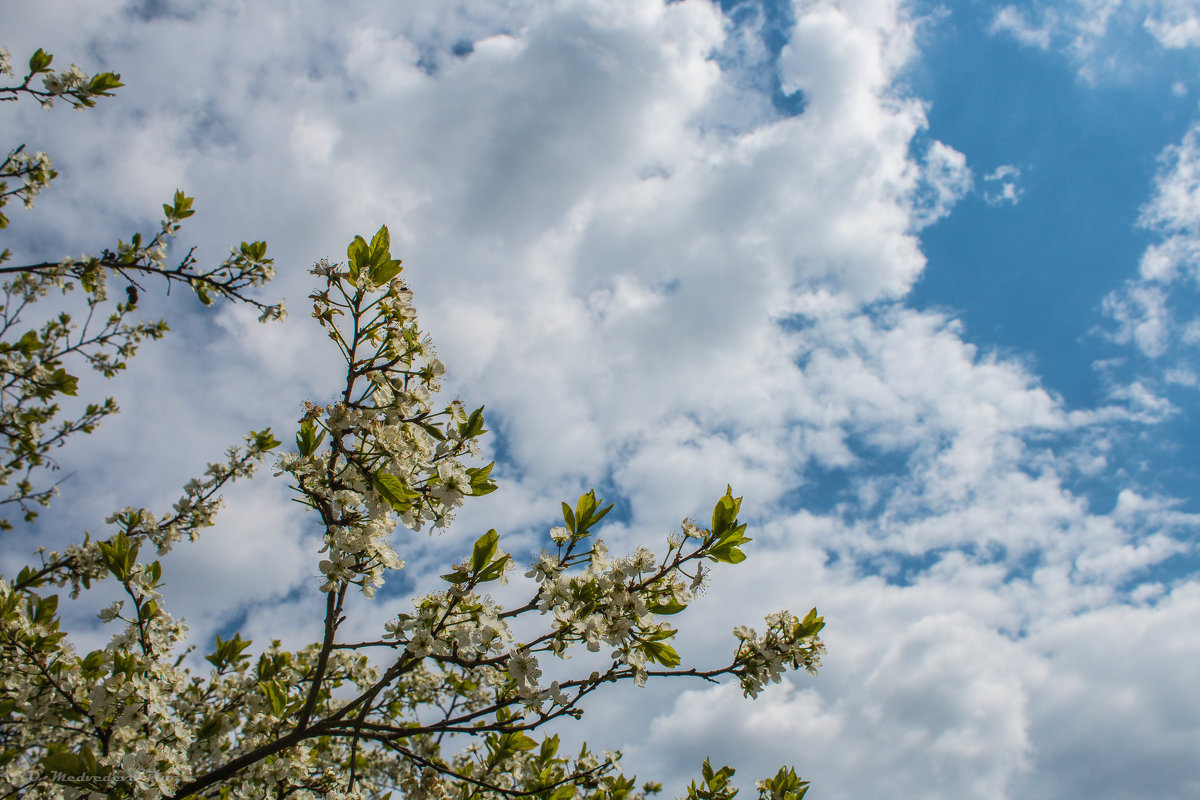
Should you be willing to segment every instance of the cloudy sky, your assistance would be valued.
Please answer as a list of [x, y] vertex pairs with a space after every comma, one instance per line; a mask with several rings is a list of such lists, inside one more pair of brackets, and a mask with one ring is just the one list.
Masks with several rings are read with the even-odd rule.
[[[306, 312], [310, 264], [387, 223], [426, 325], [450, 371], [449, 392], [486, 408], [501, 490], [469, 505], [441, 539], [401, 532], [395, 545], [410, 565], [354, 623], [369, 632], [421, 590], [482, 531], [496, 526], [516, 553], [537, 549], [560, 504], [590, 487], [617, 505], [603, 534], [614, 550], [661, 543], [685, 515], [703, 516], [730, 482], [755, 540], [747, 562], [719, 573], [680, 634], [686, 659], [713, 664], [729, 656], [732, 626], [781, 607], [825, 614], [829, 655], [819, 677], [799, 676], [750, 703], [732, 686], [687, 685], [621, 692], [591, 708], [583, 726], [594, 744], [625, 749], [628, 768], [677, 790], [706, 756], [737, 766], [744, 787], [786, 762], [814, 781], [814, 798], [1190, 798], [1200, 795], [1200, 422], [1200, 4], [1194, 0], [1066, 0], [1056, 3], [732, 0], [445, 0], [237, 2], [46, 0], [3, 7], [3, 42], [20, 62], [39, 46], [90, 71], [119, 71], [128, 87], [90, 113], [5, 106], [5, 145], [49, 151], [62, 175], [31, 212], [15, 211], [4, 244], [31, 261], [96, 250], [156, 224], [156, 212], [178, 187], [197, 197], [182, 242], [214, 262], [239, 240], [267, 239], [280, 271], [264, 296], [287, 298], [293, 315], [286, 325], [259, 326], [250, 312], [147, 291], [145, 314], [170, 316], [174, 332], [110, 385], [125, 413], [62, 452], [65, 497], [42, 520], [40, 542], [64, 542], [126, 504], [166, 510], [184, 482], [248, 429], [271, 426], [289, 441], [304, 399], [326, 400], [338, 385], [337, 356]], [[231, 493], [219, 527], [169, 559], [169, 609], [186, 617], [201, 648], [219, 631], [299, 642], [314, 634], [318, 609], [315, 531], [268, 472]], [[39, 541], [22, 535], [6, 540], [3, 571], [9, 575]]]

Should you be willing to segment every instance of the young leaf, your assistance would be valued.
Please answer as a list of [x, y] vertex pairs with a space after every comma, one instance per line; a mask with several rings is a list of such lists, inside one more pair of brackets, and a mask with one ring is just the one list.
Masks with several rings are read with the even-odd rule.
[[483, 405], [469, 414], [467, 421], [458, 425], [460, 436], [465, 439], [481, 435], [487, 432], [483, 427], [484, 423], [483, 413], [484, 407]]
[[296, 438], [298, 452], [303, 456], [309, 456], [319, 447], [325, 436], [326, 432], [324, 428], [319, 429], [314, 421], [310, 419], [302, 423]]
[[251, 437], [253, 438], [255, 447], [259, 450], [264, 452], [278, 447], [281, 443], [271, 432], [270, 427], [261, 431], [251, 431]]
[[89, 84], [89, 90], [93, 95], [111, 96], [111, 90], [118, 88], [125, 85], [120, 81], [120, 75], [108, 72], [94, 75]]
[[489, 493], [497, 489], [497, 485], [488, 479], [495, 462], [493, 461], [485, 466], [476, 468], [470, 468], [466, 469], [473, 496], [481, 496]]
[[816, 635], [823, 629], [825, 625], [823, 617], [817, 615], [817, 608], [812, 608], [800, 623], [795, 628], [793, 634], [796, 638], [804, 638]]
[[727, 486], [727, 493], [719, 499], [713, 510], [711, 530], [713, 534], [719, 537], [736, 526], [737, 515], [740, 508], [741, 498], [733, 498], [731, 487]]
[[410, 490], [395, 476], [388, 473], [379, 472], [375, 474], [373, 482], [377, 493], [395, 509], [401, 511], [407, 510], [410, 501], [418, 495]]
[[369, 259], [372, 264], [378, 264], [384, 259], [390, 256], [390, 234], [385, 224], [379, 230], [374, 236], [369, 247]]
[[52, 62], [53, 58], [51, 54], [45, 53], [43, 49], [38, 48], [29, 60], [29, 70], [31, 74], [37, 74], [46, 70]]
[[677, 667], [681, 663], [681, 659], [674, 648], [661, 642], [651, 641], [647, 641], [640, 644], [640, 649], [646, 654], [647, 658], [671, 669]]
[[491, 529], [477, 540], [473, 549], [471, 568], [472, 573], [478, 573], [486, 566], [498, 549], [498, 534], [495, 529]]
[[504, 554], [492, 562], [484, 569], [478, 573], [477, 578], [479, 582], [484, 583], [496, 580], [502, 576], [504, 570], [510, 559], [510, 555]]
[[687, 606], [677, 600], [673, 597], [669, 597], [664, 603], [648, 606], [648, 610], [652, 613], [660, 615], [672, 615], [683, 611]]
[[367, 242], [360, 236], [356, 236], [347, 249], [348, 267], [351, 284], [357, 285], [358, 280], [361, 270], [370, 266], [370, 257]]

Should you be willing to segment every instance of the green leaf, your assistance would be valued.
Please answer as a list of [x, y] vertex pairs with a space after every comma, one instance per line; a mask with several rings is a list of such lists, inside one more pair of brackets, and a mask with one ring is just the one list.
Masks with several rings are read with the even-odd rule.
[[195, 212], [192, 210], [193, 198], [189, 197], [181, 190], [176, 189], [172, 205], [163, 204], [164, 213], [168, 218], [183, 219], [192, 216]]
[[216, 636], [216, 649], [212, 654], [205, 656], [206, 660], [213, 664], [219, 671], [229, 665], [234, 665], [250, 657], [242, 652], [252, 644], [252, 640], [242, 640], [239, 631], [233, 639], [223, 641], [219, 635]]
[[517, 732], [506, 736], [510, 741], [506, 742], [512, 750], [523, 751], [531, 750], [539, 746], [535, 740], [523, 733]]
[[433, 438], [440, 442], [445, 440], [445, 434], [435, 425], [428, 423], [422, 422], [420, 424], [421, 428]]
[[409, 501], [420, 495], [408, 489], [399, 478], [388, 473], [377, 472], [373, 480], [374, 486], [379, 495], [385, 499], [395, 510], [404, 511], [410, 506]]
[[686, 604], [681, 603], [673, 597], [670, 597], [667, 602], [650, 606], [647, 609], [652, 613], [662, 615], [672, 615], [680, 612], [687, 608]]
[[68, 373], [62, 368], [55, 370], [52, 374], [51, 379], [52, 385], [60, 392], [69, 396], [76, 396], [77, 390], [78, 378]]
[[55, 782], [67, 785], [73, 785], [70, 780], [55, 779], [56, 774], [66, 777], [81, 777], [87, 774], [84, 763], [80, 756], [74, 753], [61, 751], [47, 755], [40, 761], [44, 770]]
[[823, 617], [817, 615], [817, 611], [814, 606], [808, 613], [800, 623], [796, 627], [793, 632], [794, 638], [806, 638], [815, 635], [821, 631], [825, 625]]
[[488, 479], [495, 463], [494, 461], [482, 467], [474, 468], [470, 468], [466, 469], [473, 496], [481, 496], [490, 493], [498, 488], [496, 484]]
[[578, 498], [575, 510], [575, 516], [577, 525], [581, 530], [586, 528], [592, 511], [596, 507], [597, 503], [594, 490], [591, 490], [587, 493], [582, 495]]
[[120, 75], [109, 72], [96, 74], [92, 78], [89, 85], [89, 90], [92, 94], [104, 96], [111, 96], [111, 90], [124, 86], [120, 79]]
[[319, 428], [313, 420], [309, 419], [302, 423], [296, 438], [297, 448], [301, 456], [309, 456], [320, 446], [326, 434], [325, 428]]
[[572, 532], [578, 535], [584, 535], [590, 527], [596, 524], [613, 508], [612, 504], [602, 509], [597, 510], [601, 501], [597, 499], [594, 490], [590, 490], [587, 494], [581, 495], [577, 502], [574, 517], [575, 525]]
[[120, 532], [108, 542], [98, 542], [104, 564], [119, 582], [126, 583], [131, 576], [133, 567], [136, 563], [138, 549], [137, 545], [130, 546], [129, 541], [124, 532]]
[[746, 555], [732, 542], [727, 542], [711, 548], [706, 555], [711, 561], [723, 563], [736, 564], [746, 560]]
[[591, 518], [588, 523], [589, 527], [593, 526], [600, 522], [613, 508], [615, 504], [610, 504], [596, 512]]
[[356, 285], [361, 271], [370, 267], [369, 249], [366, 240], [357, 235], [348, 247], [347, 252], [349, 273], [352, 285]]
[[54, 617], [58, 603], [58, 595], [54, 595], [37, 601], [34, 617], [35, 622], [42, 624], [48, 624]]
[[39, 47], [29, 60], [29, 70], [31, 74], [37, 74], [46, 70], [52, 62], [53, 58], [51, 54], [46, 53]]
[[652, 641], [647, 641], [640, 644], [640, 649], [646, 654], [647, 658], [669, 668], [677, 667], [681, 663], [680, 658], [675, 649], [669, 645], [660, 642]]
[[287, 706], [286, 698], [286, 694], [277, 681], [272, 680], [265, 682], [259, 682], [258, 686], [268, 701], [273, 713], [276, 717], [280, 717]]
[[809, 782], [800, 779], [792, 767], [781, 767], [774, 777], [763, 781], [759, 782], [759, 792], [760, 800], [802, 800], [809, 788]]
[[387, 283], [402, 271], [401, 261], [390, 258], [390, 235], [386, 226], [382, 226], [370, 242], [368, 257], [370, 278], [373, 283], [381, 286]]
[[369, 253], [371, 264], [377, 264], [390, 255], [390, 234], [385, 224], [379, 230], [373, 237], [369, 247]]
[[240, 252], [247, 260], [258, 261], [270, 260], [266, 259], [267, 243], [264, 241], [256, 241], [250, 243], [242, 242], [240, 246]]
[[727, 486], [727, 493], [714, 505], [711, 530], [714, 535], [719, 537], [726, 533], [737, 525], [737, 516], [740, 508], [741, 498], [733, 498], [731, 486]]
[[488, 582], [499, 579], [503, 573], [504, 569], [510, 558], [506, 553], [488, 565], [485, 569], [478, 573], [477, 578], [479, 582]]
[[[80, 749], [80, 758], [87, 774], [92, 775], [100, 774], [101, 772], [98, 762], [93, 752], [85, 743]], [[111, 771], [111, 767], [104, 770], [106, 774]]]
[[41, 348], [42, 344], [35, 331], [29, 331], [22, 336], [15, 346], [27, 358], [32, 356]]
[[387, 284], [403, 270], [402, 263], [400, 260], [389, 259], [377, 266], [371, 268], [370, 275], [372, 282], [378, 286], [383, 286]]
[[482, 406], [470, 413], [466, 421], [458, 424], [460, 436], [465, 439], [481, 435], [487, 432], [484, 428], [483, 410], [486, 407]]
[[679, 632], [675, 629], [670, 629], [669, 627], [665, 627], [660, 630], [658, 630], [653, 633], [643, 634], [642, 639], [648, 641], [660, 641], [672, 638]]
[[486, 566], [498, 549], [498, 534], [495, 529], [491, 529], [477, 540], [473, 549], [471, 565], [471, 571], [477, 573]]
[[727, 486], [726, 494], [718, 500], [713, 510], [710, 542], [706, 556], [713, 561], [735, 564], [745, 560], [745, 555], [738, 547], [753, 540], [744, 535], [747, 525], [738, 523], [737, 516], [740, 510], [741, 498], [733, 498], [731, 487]]
[[251, 436], [253, 437], [255, 446], [257, 449], [265, 452], [273, 449], [281, 444], [279, 440], [275, 438], [270, 429], [269, 427], [260, 432], [251, 432]]
[[576, 528], [575, 516], [569, 505], [564, 501], [562, 505], [563, 518], [569, 531], [573, 533], [575, 532]]
[[539, 755], [541, 760], [545, 762], [554, 757], [557, 752], [560, 743], [558, 735], [555, 734], [544, 739], [541, 746]]
[[104, 651], [96, 650], [89, 653], [81, 662], [81, 671], [85, 677], [96, 677], [101, 674], [104, 660]]

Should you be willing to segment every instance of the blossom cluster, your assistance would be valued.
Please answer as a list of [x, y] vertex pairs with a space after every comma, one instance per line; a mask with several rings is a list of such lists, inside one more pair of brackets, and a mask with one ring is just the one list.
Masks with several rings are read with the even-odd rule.
[[[460, 458], [479, 454], [474, 439], [483, 433], [482, 408], [469, 415], [458, 399], [435, 411], [432, 398], [439, 390], [445, 369], [427, 336], [420, 332], [410, 291], [400, 278], [401, 264], [390, 256], [390, 238], [385, 226], [368, 245], [360, 236], [351, 246], [345, 270], [320, 261], [312, 272], [326, 280], [325, 290], [313, 293], [313, 314], [339, 348], [348, 364], [348, 381], [340, 399], [327, 405], [307, 404], [297, 441], [297, 453], [280, 456], [279, 471], [291, 475], [305, 502], [320, 513], [324, 527], [324, 557], [319, 564], [325, 593], [353, 583], [369, 597], [374, 595], [387, 571], [404, 566], [388, 540], [398, 524], [417, 532], [427, 523], [443, 529], [467, 496], [485, 493], [495, 487], [487, 480], [488, 468], [469, 470]], [[352, 321], [345, 330], [339, 323], [341, 317]]]
[[[20, 200], [26, 208], [31, 208], [37, 196], [57, 175], [50, 158], [45, 152], [27, 153], [22, 146], [10, 152], [0, 166], [0, 208], [4, 207], [12, 197]], [[7, 218], [0, 213], [0, 227], [7, 227]], [[10, 189], [9, 182], [15, 180], [18, 184]]]
[[783, 610], [766, 616], [767, 630], [761, 637], [753, 628], [738, 626], [733, 630], [740, 643], [735, 660], [738, 666], [735, 670], [744, 693], [755, 698], [766, 684], [781, 681], [785, 670], [803, 668], [814, 676], [820, 664], [820, 657], [826, 650], [817, 635], [825, 624], [813, 608], [803, 621]]
[[82, 98], [90, 97], [92, 93], [90, 89], [90, 76], [73, 63], [67, 70], [56, 72], [50, 72], [43, 77], [43, 83], [47, 93], [54, 96], [73, 95]]

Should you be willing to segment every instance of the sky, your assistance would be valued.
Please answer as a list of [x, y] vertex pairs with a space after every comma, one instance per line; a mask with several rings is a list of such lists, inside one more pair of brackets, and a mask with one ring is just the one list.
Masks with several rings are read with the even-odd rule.
[[[48, 0], [0, 9], [4, 43], [19, 62], [39, 46], [90, 71], [118, 71], [128, 86], [90, 112], [5, 105], [6, 145], [49, 151], [61, 175], [30, 212], [14, 211], [4, 245], [30, 261], [95, 251], [156, 224], [156, 212], [178, 187], [197, 198], [180, 243], [213, 262], [240, 240], [267, 239], [280, 273], [263, 295], [289, 301], [290, 321], [264, 327], [247, 308], [213, 307], [147, 287], [144, 314], [170, 317], [172, 336], [143, 350], [118, 380], [84, 379], [82, 391], [115, 394], [124, 413], [61, 451], [65, 494], [36, 527], [6, 538], [0, 572], [12, 575], [38, 544], [63, 545], [125, 505], [167, 510], [184, 483], [248, 430], [269, 426], [289, 442], [305, 399], [327, 400], [338, 387], [338, 357], [307, 313], [311, 264], [386, 224], [447, 373], [447, 394], [486, 408], [499, 491], [469, 503], [441, 538], [399, 531], [394, 545], [409, 565], [349, 624], [373, 633], [492, 526], [516, 555], [537, 553], [561, 503], [592, 487], [616, 506], [600, 533], [613, 551], [658, 548], [687, 515], [703, 520], [728, 483], [744, 498], [749, 560], [717, 573], [678, 635], [685, 661], [715, 665], [730, 655], [733, 628], [779, 608], [824, 614], [829, 653], [819, 676], [797, 675], [750, 702], [733, 685], [682, 684], [615, 691], [568, 733], [626, 753], [626, 768], [678, 792], [706, 756], [736, 766], [742, 787], [791, 763], [821, 798], [1190, 798], [1200, 795], [1200, 443], [1200, 4], [1194, 0], [1072, 0], [1056, 3], [731, 0], [447, 0], [437, 3]], [[218, 633], [300, 644], [317, 636], [319, 535], [271, 470], [229, 492], [218, 526], [168, 558], [166, 608], [186, 618], [201, 650]], [[102, 641], [95, 602], [67, 609], [81, 642]]]

